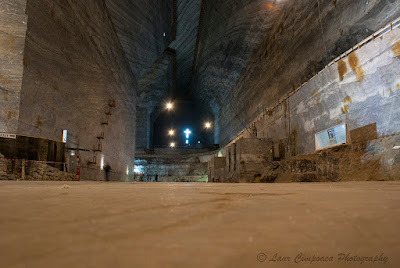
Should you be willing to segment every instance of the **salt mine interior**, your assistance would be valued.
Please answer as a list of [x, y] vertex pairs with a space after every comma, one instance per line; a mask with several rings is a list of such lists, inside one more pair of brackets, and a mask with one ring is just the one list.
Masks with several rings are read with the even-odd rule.
[[264, 265], [318, 267], [400, 267], [400, 236], [396, 228], [400, 222], [400, 22], [400, 0], [0, 0], [0, 201], [0, 267], [236, 267]]

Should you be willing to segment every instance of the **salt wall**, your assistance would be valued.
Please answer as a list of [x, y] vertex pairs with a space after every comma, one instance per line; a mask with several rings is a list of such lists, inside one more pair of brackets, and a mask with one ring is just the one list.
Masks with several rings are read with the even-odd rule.
[[[63, 129], [68, 131], [68, 139], [66, 147], [83, 149], [91, 151], [77, 151], [82, 158], [82, 179], [102, 179], [102, 174], [100, 169], [101, 157], [112, 166], [113, 179], [123, 180], [128, 166], [133, 170], [135, 149], [135, 79], [123, 51], [104, 1], [90, 0], [85, 1], [61, 0], [27, 0], [28, 25], [23, 63], [24, 68], [17, 134], [51, 139], [61, 141]], [[110, 102], [115, 103], [115, 107], [108, 106]]]
[[16, 133], [18, 127], [18, 123], [20, 100], [20, 96], [23, 72], [23, 55], [25, 42], [27, 18], [25, 14], [26, 0], [1, 0], [0, 5], [0, 64], [0, 132], [11, 133]]
[[258, 121], [253, 124], [237, 137], [233, 141], [243, 137], [249, 137], [254, 134], [255, 128], [257, 137], [262, 138], [270, 138], [276, 142], [280, 141], [287, 145], [287, 150], [293, 155], [307, 154], [316, 151], [314, 134], [342, 123], [346, 123], [350, 131], [376, 122], [377, 133], [380, 137], [400, 133], [400, 28], [394, 28], [393, 30], [374, 40], [332, 65], [323, 70], [292, 95], [275, 107], [268, 109], [260, 116]]
[[265, 109], [271, 108], [281, 98], [310, 79], [336, 57], [400, 16], [400, 0], [367, 1], [363, 0], [308, 0], [286, 1], [264, 0], [206, 1], [194, 81], [193, 94], [198, 100], [208, 103], [214, 113], [218, 127], [218, 143], [224, 145], [230, 142], [236, 135]]

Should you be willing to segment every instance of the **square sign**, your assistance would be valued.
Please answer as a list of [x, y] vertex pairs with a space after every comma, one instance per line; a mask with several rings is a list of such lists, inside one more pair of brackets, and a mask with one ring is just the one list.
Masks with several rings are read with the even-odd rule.
[[346, 134], [346, 126], [345, 124], [341, 124], [332, 128], [322, 131], [316, 134], [315, 135], [316, 150], [347, 143]]
[[66, 143], [67, 142], [67, 138], [68, 132], [67, 130], [63, 130], [63, 134], [62, 139], [63, 143]]

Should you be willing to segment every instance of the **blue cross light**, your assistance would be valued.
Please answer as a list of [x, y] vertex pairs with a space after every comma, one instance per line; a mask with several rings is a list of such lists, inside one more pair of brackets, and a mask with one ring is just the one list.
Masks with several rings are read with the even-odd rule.
[[190, 135], [192, 132], [188, 129], [187, 128], [184, 132], [186, 137], [186, 140], [185, 142], [188, 146], [189, 142], [189, 139]]
[[186, 139], [189, 139], [189, 137], [192, 132], [188, 129], [187, 128], [184, 132], [186, 135]]

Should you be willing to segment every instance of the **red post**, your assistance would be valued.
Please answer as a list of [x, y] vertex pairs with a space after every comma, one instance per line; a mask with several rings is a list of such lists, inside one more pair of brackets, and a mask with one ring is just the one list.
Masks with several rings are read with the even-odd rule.
[[76, 181], [80, 181], [80, 156], [77, 157], [76, 170]]

